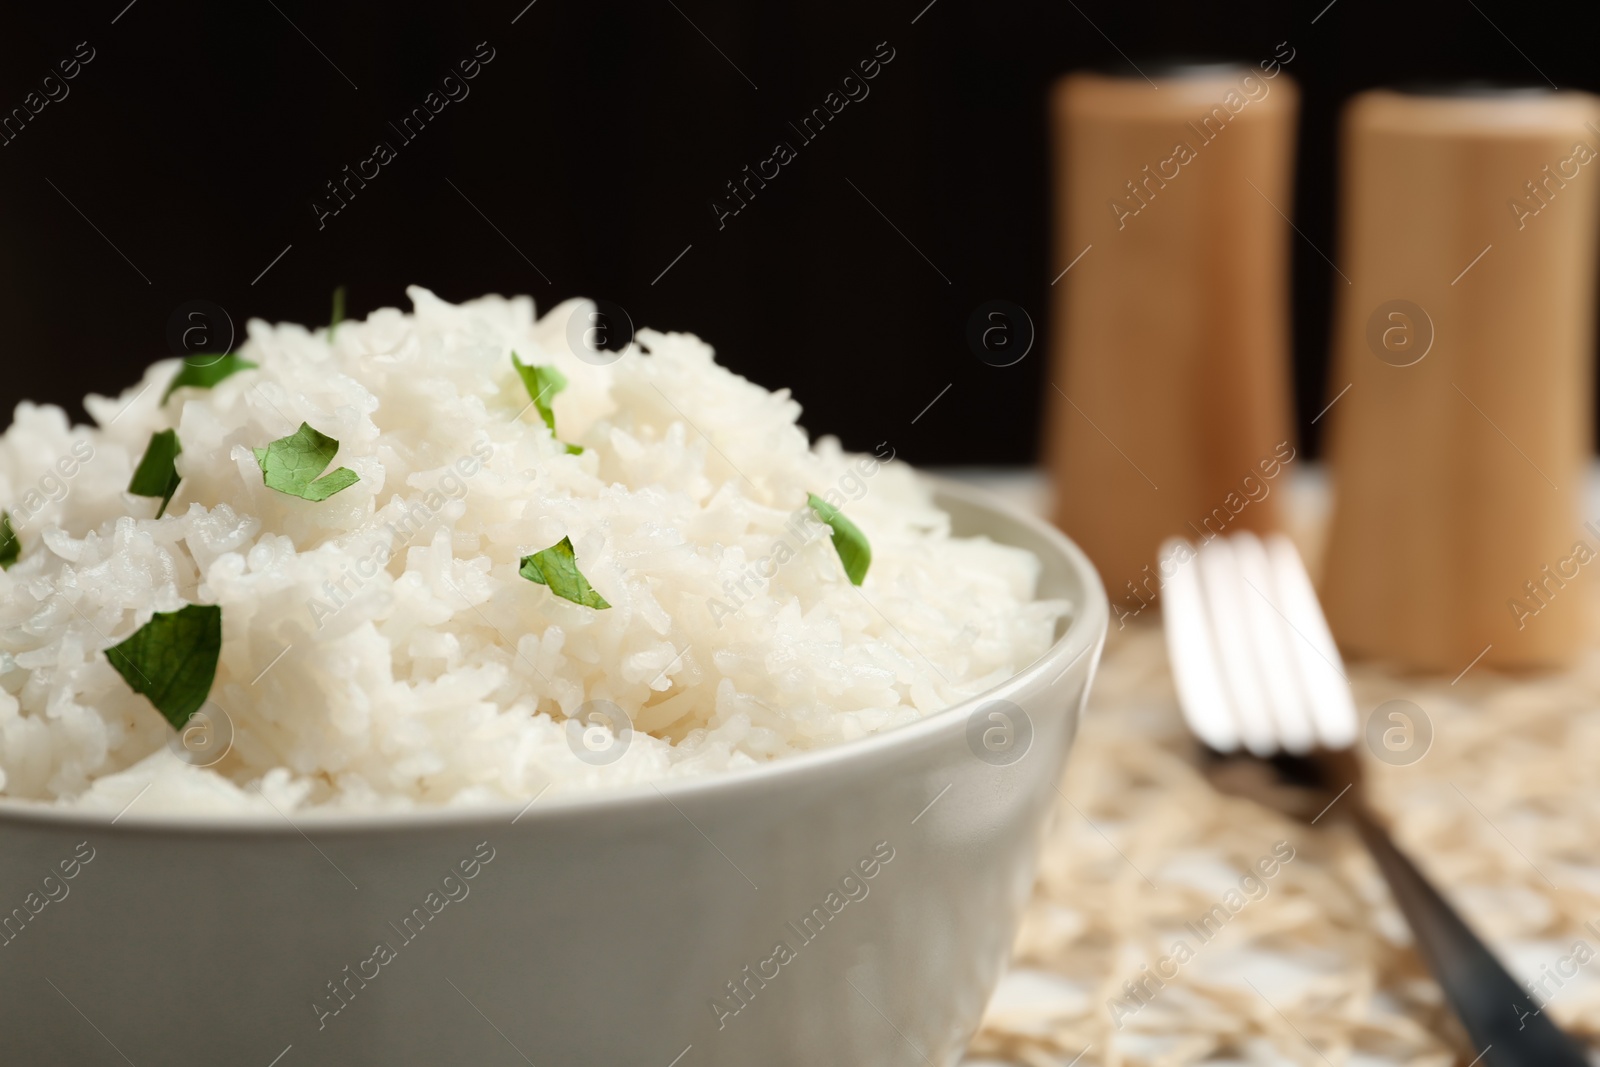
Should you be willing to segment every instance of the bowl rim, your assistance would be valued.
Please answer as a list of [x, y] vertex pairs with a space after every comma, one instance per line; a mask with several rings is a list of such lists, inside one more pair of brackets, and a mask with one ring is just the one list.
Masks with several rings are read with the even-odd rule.
[[540, 806], [538, 794], [530, 802], [392, 811], [351, 812], [243, 813], [222, 816], [164, 813], [141, 815], [56, 807], [52, 804], [0, 797], [0, 825], [77, 829], [132, 835], [281, 835], [381, 833], [471, 827], [494, 828], [526, 820], [532, 825], [582, 818], [595, 813], [661, 807], [704, 798], [723, 798], [755, 786], [857, 770], [900, 749], [912, 750], [941, 739], [979, 707], [1017, 691], [1054, 683], [1084, 657], [1102, 646], [1109, 626], [1109, 604], [1098, 572], [1081, 548], [1053, 525], [1006, 502], [987, 489], [918, 470], [917, 476], [932, 488], [936, 502], [953, 499], [1026, 528], [1062, 557], [1084, 590], [1084, 603], [1076, 605], [1064, 631], [1042, 655], [1002, 683], [905, 726], [751, 767], [665, 781], [648, 781], [617, 788], [559, 796]]

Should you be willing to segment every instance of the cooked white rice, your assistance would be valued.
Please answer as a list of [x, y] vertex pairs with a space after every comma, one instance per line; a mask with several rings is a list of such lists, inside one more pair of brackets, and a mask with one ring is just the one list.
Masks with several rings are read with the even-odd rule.
[[[119, 397], [85, 401], [99, 428], [71, 427], [60, 408], [21, 403], [0, 443], [0, 506], [9, 508], [23, 548], [20, 562], [0, 575], [0, 797], [116, 811], [137, 797], [137, 811], [369, 809], [490, 804], [740, 768], [895, 728], [995, 686], [1044, 652], [1067, 605], [1033, 599], [1039, 562], [1025, 550], [949, 535], [949, 521], [905, 464], [845, 453], [828, 437], [810, 447], [787, 389], [772, 393], [714, 364], [711, 349], [693, 336], [646, 331], [611, 365], [581, 361], [568, 346], [568, 322], [589, 305], [569, 301], [536, 320], [531, 299], [488, 297], [457, 307], [414, 287], [412, 315], [391, 308], [329, 330], [252, 321], [239, 354], [260, 365], [206, 389], [185, 389], [159, 403], [179, 361], [161, 361]], [[151, 619], [189, 603], [221, 605], [224, 641], [211, 699], [233, 727], [232, 749], [209, 769], [178, 758], [173, 727], [115, 671], [103, 652]], [[303, 420], [341, 443], [335, 462], [360, 474], [358, 484], [318, 504], [267, 489], [251, 449], [293, 432]], [[583, 608], [518, 575], [518, 559], [570, 536], [580, 568], [611, 609]], [[867, 535], [875, 557], [863, 587], [850, 585], [824, 527], [802, 523], [807, 493], [828, 494]], [[125, 489], [154, 431], [179, 430], [181, 484], [166, 514]], [[596, 699], [619, 705], [636, 727], [613, 763], [581, 760], [565, 721]], [[558, 436], [586, 449], [571, 456], [540, 420], [510, 362], [513, 349], [526, 364], [554, 364], [571, 382], [554, 400]]]

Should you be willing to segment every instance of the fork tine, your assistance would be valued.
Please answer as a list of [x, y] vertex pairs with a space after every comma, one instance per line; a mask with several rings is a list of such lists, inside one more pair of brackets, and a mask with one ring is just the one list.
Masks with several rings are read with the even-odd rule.
[[1217, 538], [1200, 548], [1196, 561], [1204, 602], [1210, 621], [1219, 672], [1245, 747], [1258, 756], [1269, 756], [1278, 749], [1276, 731], [1254, 661], [1253, 638], [1248, 618], [1249, 607], [1243, 597], [1249, 594], [1241, 576], [1237, 556], [1228, 538]]
[[1162, 612], [1170, 663], [1181, 709], [1192, 731], [1208, 746], [1217, 752], [1233, 752], [1240, 746], [1240, 736], [1229, 706], [1229, 698], [1217, 669], [1216, 651], [1212, 642], [1192, 546], [1182, 539], [1170, 539], [1161, 546], [1159, 558], [1170, 561], [1177, 552], [1189, 555], [1162, 588]]
[[1230, 539], [1244, 588], [1241, 597], [1245, 605], [1250, 638], [1247, 647], [1261, 683], [1269, 712], [1276, 726], [1281, 747], [1292, 754], [1303, 755], [1312, 748], [1316, 740], [1311, 710], [1303, 698], [1291, 643], [1298, 640], [1280, 601], [1277, 582], [1267, 552], [1259, 538], [1251, 532], [1241, 532]]
[[1340, 655], [1301, 557], [1287, 537], [1276, 533], [1268, 538], [1265, 546], [1277, 583], [1285, 614], [1299, 637], [1291, 643], [1303, 692], [1311, 706], [1318, 736], [1325, 748], [1344, 749], [1354, 742], [1357, 732], [1357, 712]]

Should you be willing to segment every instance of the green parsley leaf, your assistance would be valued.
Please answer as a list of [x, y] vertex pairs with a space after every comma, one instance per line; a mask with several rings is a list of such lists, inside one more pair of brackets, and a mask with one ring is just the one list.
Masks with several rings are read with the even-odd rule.
[[295, 433], [272, 442], [264, 448], [252, 449], [263, 472], [265, 485], [271, 489], [314, 502], [323, 501], [359, 481], [359, 475], [343, 466], [319, 478], [338, 451], [339, 441], [322, 434], [303, 422]]
[[[258, 368], [258, 364], [233, 354], [200, 355], [187, 358], [180, 370], [171, 380], [161, 399], [161, 405], [165, 404], [175, 391], [183, 387], [211, 388], [230, 376], [241, 371]], [[190, 360], [206, 361], [202, 363], [195, 363]]]
[[332, 301], [332, 309], [328, 334], [330, 345], [334, 340], [338, 326], [345, 320], [345, 308], [346, 288], [342, 284], [334, 290]]
[[170, 429], [154, 433], [128, 487], [128, 492], [145, 497], [159, 498], [161, 502], [156, 518], [162, 517], [181, 480], [175, 468], [175, 460], [182, 450], [176, 431]]
[[9, 512], [0, 511], [0, 569], [8, 569], [17, 563], [20, 555], [20, 542], [13, 528]]
[[[568, 386], [568, 379], [556, 367], [523, 364], [513, 350], [511, 355], [513, 364], [519, 375], [534, 406], [553, 435], [557, 432], [552, 405], [553, 397]], [[582, 454], [583, 447], [567, 443], [566, 448], [567, 454]]]
[[176, 612], [154, 614], [149, 622], [124, 641], [106, 650], [108, 660], [134, 691], [145, 695], [175, 729], [183, 729], [191, 716], [205, 704], [214, 680], [222, 643], [221, 606], [188, 605]]
[[569, 537], [565, 537], [555, 545], [521, 559], [520, 573], [522, 577], [550, 588], [553, 593], [574, 603], [597, 609], [606, 609], [612, 606], [593, 589], [576, 565], [574, 551]]
[[813, 493], [808, 495], [809, 505], [822, 521], [832, 529], [831, 540], [852, 584], [860, 587], [871, 564], [871, 549], [865, 535], [838, 509]]

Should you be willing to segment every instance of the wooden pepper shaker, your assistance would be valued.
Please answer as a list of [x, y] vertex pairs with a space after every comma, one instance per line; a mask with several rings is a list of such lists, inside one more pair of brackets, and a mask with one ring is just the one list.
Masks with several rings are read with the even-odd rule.
[[1353, 99], [1345, 114], [1341, 245], [1336, 259], [1349, 284], [1339, 283], [1328, 434], [1335, 495], [1322, 594], [1332, 629], [1348, 651], [1454, 674], [1475, 663], [1514, 667], [1564, 664], [1576, 654], [1585, 631], [1581, 583], [1600, 552], [1600, 530], [1579, 528], [1579, 503], [1591, 452], [1595, 227], [1600, 178], [1600, 100], [1583, 93], [1467, 89], [1424, 92], [1371, 91]]
[[1293, 145], [1299, 93], [1280, 65], [1291, 53], [1251, 66], [1228, 64], [1144, 69], [1152, 80], [1077, 72], [1056, 84], [1052, 102], [1056, 190], [1054, 311], [1044, 450], [1054, 485], [1057, 523], [1092, 557], [1123, 623], [1155, 601], [1170, 561], [1157, 561], [1158, 546], [1171, 535], [1198, 540], [1246, 529], [1275, 529], [1285, 468], [1296, 458], [1289, 421], [1288, 296]]

